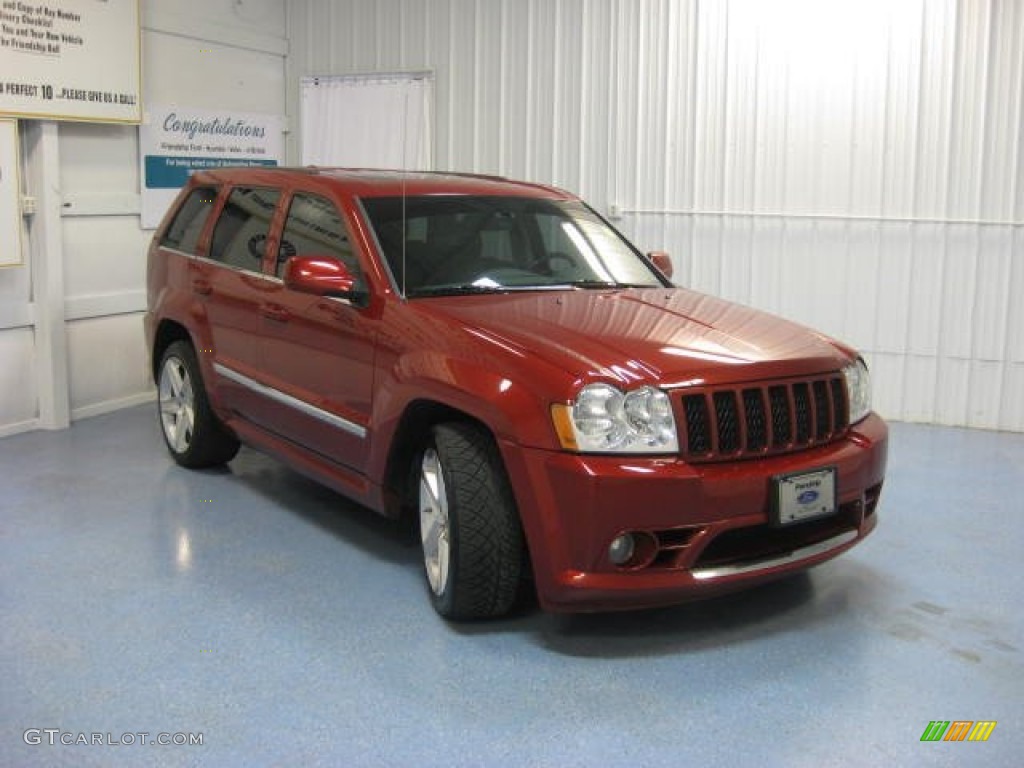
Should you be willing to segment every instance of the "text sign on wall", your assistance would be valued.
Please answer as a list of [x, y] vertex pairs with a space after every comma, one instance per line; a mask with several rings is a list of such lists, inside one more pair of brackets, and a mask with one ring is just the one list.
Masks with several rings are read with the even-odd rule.
[[20, 189], [18, 169], [18, 142], [17, 123], [12, 120], [0, 120], [0, 267], [21, 264], [20, 235], [21, 230], [20, 213]]
[[279, 115], [218, 111], [172, 106], [148, 105], [145, 120], [140, 128], [140, 164], [143, 173], [141, 227], [150, 229], [158, 226], [164, 214], [192, 171], [235, 166], [278, 166], [283, 158], [283, 118]]
[[0, 0], [0, 115], [100, 122], [140, 122], [140, 42], [138, 0]]

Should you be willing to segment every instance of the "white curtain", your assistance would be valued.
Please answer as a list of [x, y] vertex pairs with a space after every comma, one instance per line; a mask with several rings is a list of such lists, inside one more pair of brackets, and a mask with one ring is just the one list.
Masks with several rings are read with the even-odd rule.
[[397, 73], [341, 76], [303, 77], [301, 83], [301, 161], [303, 165], [312, 165], [415, 170], [431, 170], [433, 165], [433, 82], [431, 73]]

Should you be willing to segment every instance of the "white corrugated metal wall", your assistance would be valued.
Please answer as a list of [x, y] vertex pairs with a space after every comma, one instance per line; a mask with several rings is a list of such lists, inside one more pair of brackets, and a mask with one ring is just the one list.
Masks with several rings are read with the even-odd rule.
[[893, 418], [1024, 431], [1024, 270], [1024, 2], [1020, 0], [721, 0], [289, 0], [289, 111], [296, 116], [299, 75], [430, 69], [436, 73], [437, 168], [503, 174], [572, 188], [604, 211], [621, 210], [620, 227], [644, 249], [665, 248], [674, 255], [679, 282], [798, 319], [858, 345], [873, 366], [878, 410]]

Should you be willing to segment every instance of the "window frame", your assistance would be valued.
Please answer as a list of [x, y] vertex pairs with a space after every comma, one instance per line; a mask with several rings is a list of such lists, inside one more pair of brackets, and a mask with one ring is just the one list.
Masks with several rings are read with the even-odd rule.
[[[166, 226], [160, 233], [157, 247], [194, 257], [203, 255], [207, 244], [206, 235], [212, 221], [219, 219], [220, 203], [224, 188], [223, 183], [198, 183], [191, 187], [188, 192], [176, 207]], [[168, 243], [169, 234], [182, 214], [193, 195], [203, 189], [209, 189], [214, 191], [213, 199], [209, 203], [209, 210], [198, 232], [190, 250], [182, 248], [180, 242], [177, 246]]]
[[[275, 251], [279, 251], [284, 242], [289, 216], [296, 198], [301, 196], [318, 198], [331, 206], [337, 215], [355, 262], [356, 276], [361, 284], [368, 285], [368, 271], [355, 235], [355, 230], [345, 209], [335, 197], [322, 191], [303, 188], [292, 188], [285, 199], [281, 201]], [[278, 272], [278, 257], [268, 252], [265, 269], [268, 276], [279, 280], [283, 277]], [[350, 266], [344, 259], [336, 257], [349, 268]], [[324, 255], [333, 255], [324, 251]], [[280, 265], [286, 264], [287, 260]]]
[[[275, 185], [239, 183], [226, 184], [221, 191], [219, 205], [215, 206], [216, 220], [209, 227], [205, 241], [202, 256], [207, 262], [238, 272], [267, 277], [266, 271], [269, 252], [276, 251], [282, 207], [282, 201], [288, 198], [288, 190], [284, 186]], [[222, 259], [214, 258], [212, 254], [214, 235], [232, 195], [237, 190], [264, 190], [274, 192], [278, 195], [273, 211], [269, 217], [263, 254], [252, 268], [241, 266]]]

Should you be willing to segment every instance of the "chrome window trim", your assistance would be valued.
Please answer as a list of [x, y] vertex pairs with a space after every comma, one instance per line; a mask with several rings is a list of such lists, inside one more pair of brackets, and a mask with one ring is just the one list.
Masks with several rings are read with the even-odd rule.
[[202, 256], [161, 245], [160, 248], [171, 253], [183, 256], [189, 259], [225, 269], [238, 273], [260, 278], [268, 281], [283, 284], [283, 281], [275, 275], [268, 275], [261, 271], [259, 272], [228, 264], [224, 262], [213, 259], [207, 256]]
[[783, 555], [749, 562], [705, 568], [695, 569], [691, 573], [694, 578], [701, 581], [706, 581], [723, 577], [765, 570], [782, 565], [794, 564], [839, 548], [857, 538], [857, 531], [850, 530], [817, 543], [800, 548]]
[[361, 439], [365, 439], [367, 431], [365, 427], [348, 420], [273, 388], [260, 383], [247, 376], [219, 363], [213, 363], [214, 370], [220, 375], [234, 382], [268, 398], [299, 411], [311, 417], [336, 427]]
[[199, 258], [195, 254], [178, 249], [162, 244], [158, 244], [158, 248], [173, 254], [180, 255], [191, 259], [194, 258]]
[[261, 271], [255, 271], [241, 267], [236, 266], [204, 256], [193, 255], [191, 258], [201, 262], [239, 273], [269, 281], [278, 283], [282, 283], [281, 279], [275, 276], [267, 274]]

